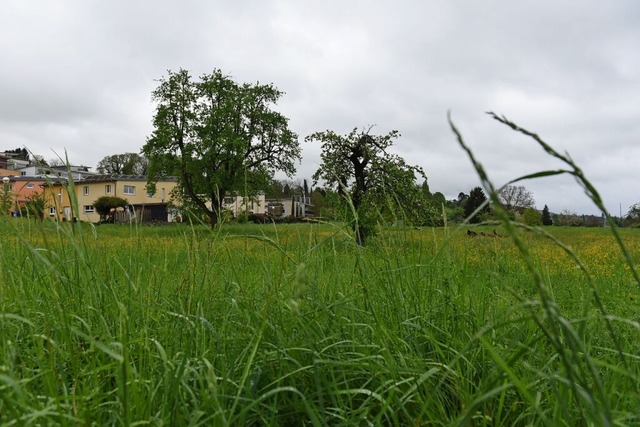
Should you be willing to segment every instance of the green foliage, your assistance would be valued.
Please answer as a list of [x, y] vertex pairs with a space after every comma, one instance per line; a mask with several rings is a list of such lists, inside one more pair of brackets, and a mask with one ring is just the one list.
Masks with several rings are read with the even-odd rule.
[[124, 207], [129, 203], [126, 199], [118, 197], [110, 196], [103, 196], [94, 201], [93, 205], [96, 211], [100, 216], [100, 221], [107, 221], [109, 217], [112, 210], [122, 207]]
[[[392, 131], [385, 135], [370, 135], [368, 131], [359, 131], [355, 127], [348, 135], [339, 135], [332, 131], [316, 132], [306, 137], [307, 142], [317, 141], [321, 143], [321, 164], [313, 176], [314, 185], [320, 180], [333, 189], [344, 199], [347, 218], [354, 231], [356, 240], [359, 244], [364, 244], [367, 237], [375, 233], [377, 222], [392, 219], [414, 219], [425, 211], [421, 188], [416, 185], [416, 175], [424, 177], [424, 173], [420, 167], [408, 165], [401, 157], [387, 152], [399, 135], [398, 131]], [[424, 208], [422, 212], [415, 210]]]
[[35, 192], [30, 196], [25, 204], [25, 208], [29, 216], [33, 216], [41, 221], [45, 219], [44, 218], [46, 207], [46, 198], [44, 192]]
[[310, 195], [310, 200], [314, 216], [327, 220], [344, 220], [347, 214], [344, 199], [341, 198], [336, 191], [329, 189], [315, 187]]
[[268, 199], [288, 199], [294, 196], [301, 196], [304, 192], [304, 186], [298, 182], [291, 180], [275, 179], [271, 179], [267, 181], [266, 185], [263, 189], [265, 193], [265, 197]]
[[[487, 217], [490, 213], [490, 207], [486, 196], [481, 187], [476, 187], [471, 190], [468, 197], [464, 201], [464, 214], [465, 218], [469, 218], [469, 223], [479, 223], [487, 219]], [[485, 204], [474, 216], [470, 216], [479, 208], [484, 204]]]
[[446, 199], [443, 193], [439, 192], [437, 192], [432, 194], [432, 203], [434, 203], [439, 209], [442, 205], [446, 204]]
[[242, 210], [242, 211], [238, 213], [237, 221], [241, 224], [245, 224], [248, 222], [249, 216], [249, 212], [245, 210]]
[[626, 217], [627, 221], [632, 224], [639, 223], [640, 223], [640, 203], [636, 203], [630, 207]]
[[313, 216], [320, 217], [325, 217], [327, 216], [322, 214], [325, 210], [327, 203], [325, 199], [325, 195], [318, 188], [314, 188], [311, 192], [309, 196], [311, 207], [313, 212]]
[[416, 187], [416, 191], [410, 191], [407, 193], [411, 196], [403, 207], [403, 213], [407, 220], [412, 224], [420, 226], [441, 226], [444, 222], [442, 211], [442, 207], [446, 202], [445, 197], [442, 193], [438, 192], [431, 194], [427, 179], [425, 176], [423, 183]]
[[143, 148], [143, 152], [149, 159], [149, 183], [163, 173], [177, 171], [183, 200], [188, 200], [193, 207], [207, 214], [213, 227], [217, 222], [223, 199], [228, 192], [240, 191], [244, 194], [264, 189], [276, 171], [283, 171], [290, 177], [295, 171], [295, 164], [301, 156], [297, 135], [288, 129], [288, 119], [272, 108], [284, 93], [270, 84], [239, 84], [217, 69], [194, 81], [188, 71], [182, 69], [177, 72], [169, 72], [152, 94], [154, 100], [157, 104], [153, 120], [154, 130]]
[[147, 171], [148, 161], [144, 156], [136, 153], [123, 153], [106, 156], [99, 162], [96, 169], [98, 173], [104, 174], [127, 175], [146, 175]]
[[27, 161], [29, 161], [29, 153], [27, 149], [23, 147], [24, 148], [18, 148], [11, 150], [5, 150], [4, 153], [9, 154], [13, 154], [15, 159]]
[[539, 212], [535, 208], [526, 208], [522, 214], [522, 218], [524, 223], [529, 226], [535, 226], [542, 225], [542, 218]]
[[550, 213], [548, 206], [545, 204], [543, 209], [542, 211], [542, 215], [541, 222], [542, 220], [542, 225], [548, 226], [553, 225], [553, 220]]
[[5, 184], [0, 182], [0, 208], [1, 210], [0, 215], [8, 215], [13, 206], [15, 195], [11, 189], [10, 184]]

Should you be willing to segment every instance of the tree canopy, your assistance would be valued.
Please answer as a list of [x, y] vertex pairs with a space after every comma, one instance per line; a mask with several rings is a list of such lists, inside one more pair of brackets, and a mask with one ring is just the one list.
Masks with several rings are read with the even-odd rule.
[[[479, 208], [481, 205], [487, 201], [487, 197], [481, 187], [474, 187], [464, 201], [464, 215], [466, 219], [471, 216], [475, 210]], [[481, 210], [468, 220], [471, 223], [478, 223], [482, 221], [486, 215], [488, 215], [490, 211], [490, 207], [487, 203]]]
[[44, 220], [45, 212], [47, 204], [47, 200], [45, 196], [44, 192], [35, 192], [28, 196], [26, 202], [22, 209], [26, 212], [27, 215], [32, 216], [42, 221]]
[[135, 153], [122, 153], [120, 154], [115, 154], [104, 157], [98, 164], [96, 169], [98, 173], [105, 174], [130, 175], [145, 175], [147, 171], [148, 160], [142, 155]]
[[27, 149], [25, 148], [15, 148], [17, 149], [9, 150], [5, 150], [4, 153], [7, 154], [13, 154], [16, 159], [20, 160], [29, 161], [30, 159], [29, 153]]
[[182, 69], [177, 72], [169, 71], [167, 76], [159, 80], [159, 85], [151, 95], [157, 104], [153, 121], [154, 129], [143, 148], [143, 152], [149, 160], [148, 180], [151, 185], [156, 177], [170, 171], [179, 176], [182, 200], [208, 215], [212, 226], [216, 224], [220, 215], [222, 202], [226, 194], [233, 191], [246, 192], [263, 188], [276, 171], [281, 171], [290, 177], [295, 173], [295, 166], [302, 156], [297, 135], [289, 129], [287, 118], [272, 108], [284, 93], [270, 84], [239, 84], [216, 68], [195, 81], [187, 71]]
[[102, 222], [110, 220], [111, 211], [117, 208], [121, 207], [125, 207], [128, 203], [127, 199], [111, 196], [102, 196], [94, 201], [93, 205], [97, 213], [99, 214], [101, 223]]
[[540, 213], [536, 209], [532, 207], [528, 207], [523, 211], [522, 215], [522, 219], [525, 224], [531, 226], [536, 226], [542, 224], [542, 218]]
[[507, 185], [500, 190], [498, 196], [505, 210], [513, 212], [523, 213], [525, 209], [534, 207], [534, 201], [533, 194], [523, 186]]
[[410, 211], [420, 204], [422, 191], [421, 187], [416, 184], [416, 175], [426, 178], [420, 167], [408, 165], [402, 158], [387, 151], [399, 135], [398, 131], [392, 131], [385, 135], [372, 135], [367, 131], [360, 131], [355, 127], [348, 135], [339, 135], [332, 131], [317, 132], [307, 136], [306, 142], [318, 141], [322, 144], [320, 166], [313, 176], [315, 186], [320, 179], [329, 187], [334, 189], [351, 205], [346, 211], [357, 213], [351, 222], [358, 244], [364, 244], [367, 236], [372, 233], [376, 217], [386, 210], [389, 214], [396, 215], [395, 208], [401, 215], [403, 210]]
[[553, 225], [553, 220], [550, 213], [548, 206], [545, 204], [543, 209], [541, 218], [542, 224], [546, 226]]

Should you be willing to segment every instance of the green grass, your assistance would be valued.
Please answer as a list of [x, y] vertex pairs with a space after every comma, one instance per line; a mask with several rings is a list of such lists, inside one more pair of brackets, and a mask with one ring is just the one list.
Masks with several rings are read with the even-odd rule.
[[[153, 425], [640, 425], [637, 413], [640, 379], [638, 290], [618, 246], [607, 229], [551, 229], [584, 264], [588, 277], [572, 257], [543, 235], [522, 229], [514, 231], [529, 251], [529, 260], [522, 256], [512, 238], [469, 237], [457, 229], [385, 229], [363, 249], [338, 225], [227, 225], [213, 232], [204, 226], [175, 225], [160, 227], [100, 226], [40, 223], [8, 218], [0, 219], [0, 425], [102, 424]], [[632, 229], [619, 231], [632, 255], [640, 250], [640, 233]], [[544, 289], [542, 295], [528, 265], [539, 271]]]

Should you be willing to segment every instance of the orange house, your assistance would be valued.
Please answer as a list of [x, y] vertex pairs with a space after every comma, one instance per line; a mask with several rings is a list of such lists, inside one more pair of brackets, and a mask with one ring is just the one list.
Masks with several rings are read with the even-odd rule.
[[[2, 182], [0, 191], [3, 197], [10, 201], [8, 208], [11, 213], [17, 212], [36, 196], [43, 194], [43, 188], [46, 182], [44, 178], [28, 177], [16, 176], [5, 174], [5, 170], [0, 171], [4, 179], [7, 177], [9, 178], [8, 182]], [[15, 171], [7, 171], [11, 172], [15, 173]]]

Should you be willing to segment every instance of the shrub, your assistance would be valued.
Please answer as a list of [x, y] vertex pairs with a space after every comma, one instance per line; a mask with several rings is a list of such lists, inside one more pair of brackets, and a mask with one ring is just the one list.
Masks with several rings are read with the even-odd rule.
[[526, 208], [523, 213], [522, 215], [522, 219], [525, 224], [530, 226], [534, 226], [541, 225], [542, 223], [541, 216], [539, 212], [535, 209], [533, 208]]
[[119, 197], [108, 196], [104, 196], [97, 199], [93, 204], [96, 211], [100, 216], [100, 222], [109, 222], [111, 218], [111, 211], [119, 207], [124, 207], [129, 204], [127, 200]]

